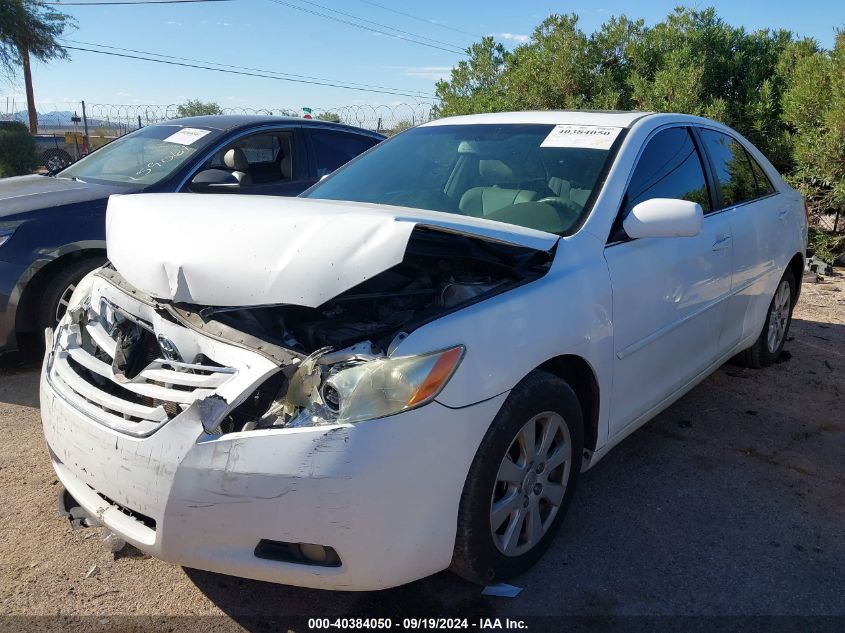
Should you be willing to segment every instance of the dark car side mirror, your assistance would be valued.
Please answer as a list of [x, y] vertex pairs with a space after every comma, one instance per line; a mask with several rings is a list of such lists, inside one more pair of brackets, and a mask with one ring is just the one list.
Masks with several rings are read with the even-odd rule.
[[240, 187], [240, 182], [231, 172], [219, 169], [206, 169], [196, 174], [189, 184], [189, 188], [192, 192], [199, 193], [215, 193], [236, 192]]

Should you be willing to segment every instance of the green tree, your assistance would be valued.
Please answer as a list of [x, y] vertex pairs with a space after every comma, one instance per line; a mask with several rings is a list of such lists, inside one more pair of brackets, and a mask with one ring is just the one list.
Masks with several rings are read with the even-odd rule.
[[0, 127], [0, 177], [5, 177], [28, 174], [38, 165], [38, 161], [34, 139], [25, 125], [18, 122], [1, 122]]
[[177, 117], [181, 118], [186, 117], [208, 115], [221, 115], [224, 113], [222, 108], [215, 102], [204, 102], [197, 99], [195, 100], [190, 100], [178, 106], [176, 111]]
[[477, 43], [472, 44], [467, 50], [470, 59], [460, 61], [451, 71], [450, 81], [441, 80], [436, 83], [436, 94], [441, 104], [434, 109], [435, 116], [445, 116], [509, 110], [508, 94], [501, 80], [509, 54], [501, 43], [496, 43], [492, 36], [487, 36]]
[[9, 75], [16, 75], [18, 65], [22, 68], [24, 76], [30, 131], [37, 134], [37, 120], [30, 64], [32, 57], [45, 62], [54, 59], [64, 59], [68, 57], [67, 51], [58, 40], [67, 28], [74, 25], [72, 18], [53, 9], [42, 0], [1, 0], [0, 5], [0, 65]]
[[845, 31], [840, 30], [837, 34], [834, 48], [829, 51], [819, 51], [801, 56], [795, 63], [783, 101], [783, 118], [793, 131], [795, 168], [790, 178], [815, 208], [822, 212], [841, 212], [845, 207]]

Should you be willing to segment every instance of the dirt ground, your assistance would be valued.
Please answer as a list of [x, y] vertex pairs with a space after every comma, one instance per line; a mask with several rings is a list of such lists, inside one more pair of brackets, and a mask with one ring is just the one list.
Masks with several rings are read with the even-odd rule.
[[[759, 371], [727, 365], [621, 445], [582, 478], [570, 512], [551, 550], [533, 570], [512, 582], [524, 589], [516, 599], [482, 597], [479, 589], [445, 573], [394, 590], [352, 594], [299, 589], [185, 569], [152, 559], [131, 548], [115, 556], [103, 546], [101, 528], [75, 531], [56, 512], [59, 485], [49, 463], [41, 431], [38, 407], [38, 367], [31, 366], [0, 371], [0, 615], [0, 629], [12, 630], [34, 621], [7, 616], [93, 616], [84, 629], [184, 629], [164, 616], [194, 616], [175, 622], [199, 624], [203, 630], [264, 630], [256, 618], [284, 619], [290, 616], [393, 616], [421, 615], [507, 617], [562, 614], [598, 617], [633, 615], [845, 615], [845, 279], [840, 268], [837, 277], [805, 285], [781, 363]], [[48, 630], [56, 618], [35, 621]]]

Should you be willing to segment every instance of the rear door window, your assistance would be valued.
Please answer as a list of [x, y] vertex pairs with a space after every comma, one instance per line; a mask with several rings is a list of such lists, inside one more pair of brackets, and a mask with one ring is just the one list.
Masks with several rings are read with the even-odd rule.
[[373, 138], [357, 134], [348, 133], [336, 130], [320, 129], [313, 129], [309, 131], [317, 170], [317, 179], [331, 173], [349, 161], [376, 144], [377, 140]]
[[748, 156], [755, 178], [757, 186], [757, 193], [758, 197], [766, 196], [775, 193], [775, 188], [766, 174], [758, 162], [748, 153]]
[[723, 133], [708, 129], [701, 129], [700, 133], [706, 150], [710, 157], [714, 167], [718, 186], [721, 194], [722, 207], [729, 207], [753, 200], [758, 197], [757, 183], [750, 159], [741, 144], [733, 138]]

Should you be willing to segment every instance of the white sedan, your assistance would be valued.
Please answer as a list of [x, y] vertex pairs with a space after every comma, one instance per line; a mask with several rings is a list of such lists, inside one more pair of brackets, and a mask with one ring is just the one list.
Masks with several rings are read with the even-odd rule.
[[707, 119], [671, 114], [563, 112], [530, 112], [447, 118], [411, 129], [373, 148], [296, 199], [152, 193], [111, 197], [107, 222], [109, 264], [86, 278], [75, 290], [66, 316], [48, 338], [41, 390], [43, 427], [66, 505], [78, 523], [100, 524], [146, 552], [176, 564], [269, 581], [329, 589], [360, 590], [393, 587], [447, 568], [480, 584], [506, 579], [527, 570], [551, 544], [573, 496], [579, 473], [593, 466], [616, 444], [737, 354], [754, 368], [769, 365], [781, 354], [800, 289], [807, 232], [804, 202], [757, 149], [735, 131]]

